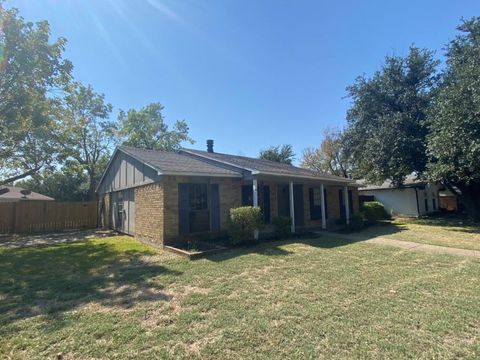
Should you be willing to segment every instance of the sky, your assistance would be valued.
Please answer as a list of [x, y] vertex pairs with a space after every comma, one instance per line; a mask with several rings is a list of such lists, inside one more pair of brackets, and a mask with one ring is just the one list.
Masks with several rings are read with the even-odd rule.
[[441, 60], [445, 44], [454, 37], [461, 19], [480, 15], [480, 0], [407, 0], [399, 1], [339, 0], [335, 1], [233, 0], [5, 0], [4, 8], [17, 7], [24, 18], [30, 21], [49, 20], [53, 38], [64, 37], [68, 40], [65, 56], [73, 62], [75, 79], [85, 84], [91, 84], [97, 92], [104, 93], [107, 101], [113, 105], [112, 120], [116, 118], [119, 109], [140, 108], [152, 102], [160, 102], [165, 108], [163, 113], [167, 123], [171, 125], [177, 120], [185, 119], [190, 127], [190, 135], [197, 142], [189, 147], [205, 150], [206, 139], [215, 139], [215, 151], [248, 156], [257, 156], [260, 150], [273, 145], [292, 144], [299, 160], [305, 148], [319, 146], [325, 128], [344, 127], [350, 101], [346, 96], [346, 88], [361, 74], [370, 75], [380, 68], [386, 55], [406, 55], [411, 45], [432, 49]]

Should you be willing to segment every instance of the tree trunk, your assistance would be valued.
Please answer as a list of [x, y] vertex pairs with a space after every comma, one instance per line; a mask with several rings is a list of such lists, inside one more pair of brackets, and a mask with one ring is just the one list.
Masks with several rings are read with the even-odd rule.
[[467, 185], [463, 184], [456, 186], [462, 191], [461, 199], [467, 213], [472, 220], [476, 222], [480, 222], [480, 183], [476, 183], [472, 184]]

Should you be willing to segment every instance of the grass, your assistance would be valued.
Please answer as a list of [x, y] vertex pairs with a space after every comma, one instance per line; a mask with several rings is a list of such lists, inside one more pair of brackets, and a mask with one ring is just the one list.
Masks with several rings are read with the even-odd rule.
[[447, 216], [445, 217], [437, 217], [418, 219], [397, 218], [392, 221], [376, 226], [366, 228], [359, 234], [369, 238], [379, 236], [398, 240], [411, 241], [419, 243], [474, 250], [480, 250], [480, 226], [469, 222], [465, 218], [457, 216]]
[[65, 359], [236, 358], [469, 358], [480, 357], [480, 263], [477, 259], [403, 251], [395, 248], [361, 243], [352, 243], [324, 237], [313, 240], [303, 239], [294, 243], [275, 242], [229, 251], [196, 261], [190, 261], [143, 245], [128, 237], [113, 237], [53, 246], [0, 248], [0, 352], [4, 358], [22, 359], [51, 358], [61, 352]]

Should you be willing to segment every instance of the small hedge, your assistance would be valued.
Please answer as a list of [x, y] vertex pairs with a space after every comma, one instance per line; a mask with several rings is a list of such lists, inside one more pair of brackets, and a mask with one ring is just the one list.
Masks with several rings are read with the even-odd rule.
[[380, 220], [385, 220], [390, 219], [390, 216], [382, 203], [375, 201], [370, 202], [366, 202], [362, 205], [361, 210], [364, 215], [365, 219], [368, 224], [374, 224]]
[[254, 242], [254, 231], [262, 229], [262, 215], [260, 207], [253, 207], [249, 206], [247, 207], [230, 208], [230, 213], [228, 225], [228, 229], [230, 237], [230, 241], [232, 245], [236, 245]]
[[286, 238], [290, 236], [291, 236], [291, 227], [292, 223], [290, 217], [278, 217], [273, 219], [272, 224], [274, 228], [274, 232], [276, 237], [279, 238]]
[[361, 212], [356, 214], [352, 214], [349, 220], [349, 224], [347, 225], [347, 229], [353, 231], [358, 231], [364, 229], [367, 224], [364, 213], [362, 212]]

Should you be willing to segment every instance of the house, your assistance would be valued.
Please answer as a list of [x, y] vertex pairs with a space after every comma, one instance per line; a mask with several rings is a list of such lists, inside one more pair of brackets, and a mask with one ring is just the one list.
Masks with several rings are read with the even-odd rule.
[[208, 140], [207, 151], [184, 149], [169, 152], [149, 150], [120, 146], [114, 151], [97, 189], [100, 200], [101, 220], [104, 227], [108, 227], [136, 237], [140, 240], [158, 244], [167, 244], [198, 235], [213, 237], [223, 233], [226, 229], [230, 208], [242, 206], [260, 206], [263, 211], [263, 220], [266, 225], [265, 232], [272, 231], [271, 220], [278, 216], [289, 216], [292, 220], [292, 231], [308, 228], [329, 228], [342, 218], [348, 222], [350, 214], [358, 212], [358, 186], [354, 181], [326, 174], [319, 174], [309, 170], [282, 163], [240, 156], [217, 153], [213, 151], [213, 141]]
[[15, 186], [0, 186], [0, 202], [15, 202], [27, 200], [32, 200], [36, 201], [40, 200], [47, 201], [54, 201], [54, 199], [50, 197]]
[[404, 184], [400, 187], [395, 187], [389, 179], [380, 185], [367, 184], [363, 179], [356, 182], [363, 187], [359, 187], [359, 195], [361, 200], [371, 201], [372, 200], [378, 201], [383, 204], [388, 212], [393, 215], [412, 217], [417, 217], [422, 216], [439, 211], [439, 190], [444, 187], [437, 183], [430, 183], [417, 178], [415, 173], [406, 177]]

